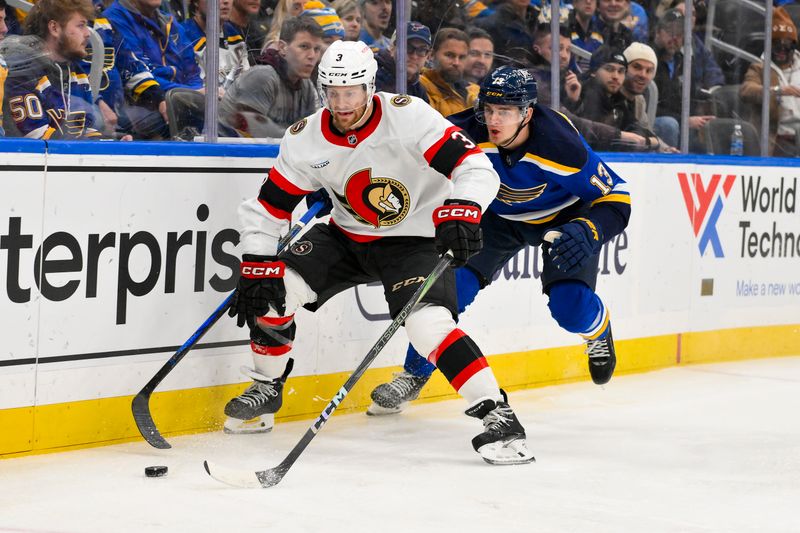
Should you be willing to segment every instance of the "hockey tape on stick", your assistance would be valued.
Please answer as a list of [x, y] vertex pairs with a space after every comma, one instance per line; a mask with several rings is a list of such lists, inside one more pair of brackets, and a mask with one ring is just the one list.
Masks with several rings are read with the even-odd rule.
[[552, 243], [562, 235], [562, 233], [558, 231], [554, 230], [548, 230], [543, 237], [543, 239], [547, 242]]

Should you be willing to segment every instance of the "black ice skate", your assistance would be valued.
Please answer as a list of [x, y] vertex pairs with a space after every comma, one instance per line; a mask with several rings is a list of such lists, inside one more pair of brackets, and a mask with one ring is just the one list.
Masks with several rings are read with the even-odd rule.
[[404, 410], [408, 403], [418, 397], [422, 389], [431, 376], [416, 376], [404, 371], [393, 374], [393, 379], [388, 383], [379, 385], [372, 391], [371, 396], [373, 402], [367, 410], [367, 414], [375, 416], [393, 414], [399, 413]]
[[586, 349], [585, 351], [588, 356], [590, 376], [595, 384], [602, 385], [609, 382], [613, 374], [616, 364], [616, 358], [611, 329], [609, 324], [607, 334], [602, 338], [586, 341]]
[[499, 402], [489, 399], [484, 400], [466, 410], [465, 414], [482, 420], [484, 425], [484, 432], [471, 439], [473, 447], [487, 463], [499, 465], [524, 464], [535, 461], [534, 457], [527, 447], [524, 429], [507, 402], [507, 395], [502, 391], [504, 401]]
[[253, 384], [240, 395], [232, 399], [226, 404], [224, 412], [228, 417], [224, 424], [224, 432], [237, 434], [250, 433], [264, 433], [272, 430], [274, 423], [274, 415], [282, 405], [282, 391], [286, 380], [293, 366], [293, 359], [289, 358], [284, 374], [272, 380], [246, 367], [241, 368], [242, 372], [254, 380]]

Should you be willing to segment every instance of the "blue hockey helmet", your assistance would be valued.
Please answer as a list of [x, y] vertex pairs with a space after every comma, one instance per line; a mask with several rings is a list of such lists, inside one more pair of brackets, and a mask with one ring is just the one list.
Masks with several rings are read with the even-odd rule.
[[480, 87], [479, 95], [475, 103], [476, 116], [483, 123], [483, 104], [489, 103], [503, 105], [511, 105], [526, 108], [537, 102], [537, 86], [534, 76], [527, 70], [503, 66], [496, 69], [485, 78]]

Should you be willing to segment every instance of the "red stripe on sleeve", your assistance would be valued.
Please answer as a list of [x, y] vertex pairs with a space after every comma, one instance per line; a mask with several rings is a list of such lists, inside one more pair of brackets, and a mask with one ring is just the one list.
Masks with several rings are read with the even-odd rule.
[[429, 148], [425, 151], [424, 156], [429, 165], [439, 150], [450, 138], [452, 133], [461, 129], [456, 126], [452, 126], [447, 128], [441, 138]]
[[457, 340], [465, 336], [465, 334], [461, 329], [456, 328], [449, 333], [442, 342], [428, 357], [429, 362], [436, 365], [439, 357], [443, 353]]
[[489, 366], [484, 357], [480, 357], [472, 362], [457, 375], [451, 382], [452, 387], [457, 391], [474, 375], [481, 370]]
[[294, 314], [282, 317], [272, 317], [264, 316], [256, 317], [257, 322], [262, 323], [268, 327], [271, 326], [280, 326], [285, 324], [289, 322], [294, 319]]
[[291, 221], [291, 213], [277, 208], [263, 200], [259, 199], [259, 203], [263, 206], [268, 213], [274, 217], [280, 219]]
[[303, 190], [292, 183], [278, 171], [273, 166], [269, 173], [269, 180], [271, 181], [281, 189], [292, 195], [305, 195], [313, 191], [307, 190]]

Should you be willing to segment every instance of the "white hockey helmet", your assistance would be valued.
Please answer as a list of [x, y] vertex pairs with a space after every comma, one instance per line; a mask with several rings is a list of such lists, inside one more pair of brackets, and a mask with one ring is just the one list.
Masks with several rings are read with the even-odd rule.
[[317, 86], [324, 106], [329, 107], [325, 88], [329, 87], [365, 85], [367, 93], [367, 102], [370, 101], [375, 92], [375, 81], [378, 65], [370, 48], [364, 43], [360, 41], [335, 41], [327, 49], [322, 57], [318, 66], [318, 77]]

